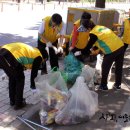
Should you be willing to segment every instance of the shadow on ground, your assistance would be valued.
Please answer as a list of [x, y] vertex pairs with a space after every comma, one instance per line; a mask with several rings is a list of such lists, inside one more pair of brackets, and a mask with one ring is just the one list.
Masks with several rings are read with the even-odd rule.
[[[0, 42], [0, 46], [5, 45], [3, 44], [7, 44], [13, 42], [22, 42], [28, 44], [32, 46], [37, 46], [37, 42], [38, 30], [39, 27], [41, 22], [37, 22], [33, 27], [26, 27], [21, 30], [20, 29], [22, 28], [18, 29], [18, 32], [16, 31], [12, 33], [0, 33], [0, 37], [1, 41]], [[24, 34], [23, 32], [24, 29]]]
[[35, 38], [32, 36], [30, 36], [24, 37], [17, 34], [2, 33], [1, 34], [0, 32], [0, 37], [1, 41], [0, 42], [0, 46], [1, 46], [5, 44], [7, 44], [13, 42], [22, 42], [28, 44], [32, 46], [36, 46], [37, 42]]
[[[107, 92], [97, 91], [97, 92], [99, 96], [99, 110], [97, 112], [90, 121], [81, 124], [68, 126], [60, 126], [55, 124], [47, 126], [54, 129], [55, 130], [94, 130], [98, 129], [103, 130], [113, 130], [116, 124], [120, 119], [121, 118], [117, 118], [120, 116], [121, 111], [123, 108], [129, 96], [129, 91], [127, 91], [123, 89], [121, 91], [117, 91], [113, 89], [112, 89]], [[32, 121], [36, 122], [36, 123], [40, 124], [39, 113], [39, 111], [38, 111], [32, 115], [29, 119]], [[19, 126], [18, 130], [24, 130], [22, 129], [30, 130], [30, 128], [24, 124], [20, 125], [22, 126]], [[43, 129], [37, 128], [35, 129], [37, 130], [41, 130]]]

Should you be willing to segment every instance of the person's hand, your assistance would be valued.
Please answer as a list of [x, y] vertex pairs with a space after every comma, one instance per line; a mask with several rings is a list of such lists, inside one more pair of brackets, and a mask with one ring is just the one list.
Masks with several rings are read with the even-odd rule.
[[75, 48], [71, 46], [69, 49], [69, 51], [71, 51]]
[[81, 51], [77, 51], [73, 54], [76, 56], [77, 56], [81, 55]]
[[47, 42], [46, 45], [48, 47], [52, 47], [52, 43], [51, 42]]
[[95, 55], [99, 54], [100, 50], [99, 49], [95, 50], [91, 49], [90, 51], [91, 51], [90, 55]]
[[55, 54], [58, 54], [58, 49], [54, 46], [52, 46], [53, 50], [54, 48]]
[[63, 54], [63, 48], [62, 47], [58, 47], [58, 53]]
[[31, 87], [31, 93], [32, 91], [33, 95], [39, 92], [38, 91], [37, 89], [32, 89]]

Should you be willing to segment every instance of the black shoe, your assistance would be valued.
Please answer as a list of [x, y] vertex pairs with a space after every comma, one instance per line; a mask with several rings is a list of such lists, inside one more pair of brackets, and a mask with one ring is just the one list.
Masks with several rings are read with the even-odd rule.
[[10, 100], [10, 105], [13, 106], [15, 105], [15, 102], [11, 101]]
[[117, 85], [115, 84], [114, 83], [113, 88], [117, 90], [121, 90], [121, 85]]
[[18, 104], [14, 106], [14, 110], [18, 110], [24, 108], [26, 105], [26, 103], [24, 99], [23, 102], [20, 104]]
[[99, 88], [99, 90], [106, 91], [108, 91], [108, 87], [106, 86], [104, 86], [100, 85]]

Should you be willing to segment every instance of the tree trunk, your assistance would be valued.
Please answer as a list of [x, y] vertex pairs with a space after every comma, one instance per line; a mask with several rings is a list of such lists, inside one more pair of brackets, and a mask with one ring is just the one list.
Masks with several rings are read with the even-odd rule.
[[95, 7], [101, 8], [105, 8], [105, 1], [107, 0], [96, 0]]

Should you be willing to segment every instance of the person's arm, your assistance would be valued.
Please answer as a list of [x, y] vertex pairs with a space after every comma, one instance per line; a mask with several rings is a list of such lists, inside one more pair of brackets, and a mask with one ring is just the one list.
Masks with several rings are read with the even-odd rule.
[[124, 21], [122, 25], [120, 28], [120, 33], [117, 35], [120, 37], [122, 37], [124, 32]]
[[44, 19], [39, 27], [38, 33], [38, 37], [47, 43], [48, 41], [49, 43], [48, 39], [46, 39], [43, 35], [45, 28], [45, 22]]
[[39, 56], [35, 58], [32, 66], [31, 75], [31, 80], [30, 78], [31, 82], [31, 83], [30, 87], [33, 89], [36, 89], [35, 82], [34, 80], [37, 76], [39, 68], [42, 62], [42, 58], [43, 57]]
[[97, 40], [98, 39], [96, 35], [90, 33], [90, 35], [89, 33], [90, 38], [87, 45], [85, 49], [86, 54], [89, 55], [91, 52], [91, 50], [90, 50], [93, 46], [94, 44]]
[[63, 21], [62, 23], [62, 27], [60, 32], [61, 33], [59, 34], [64, 36], [66, 33], [66, 25]]
[[74, 26], [72, 36], [72, 42], [71, 47], [74, 48], [77, 41], [78, 35], [79, 34], [77, 30], [78, 29], [77, 26]]
[[57, 35], [58, 41], [58, 45], [61, 46], [62, 46], [62, 45], [64, 41], [64, 37], [66, 34], [66, 25], [63, 21], [62, 23], [62, 27], [60, 31]]

